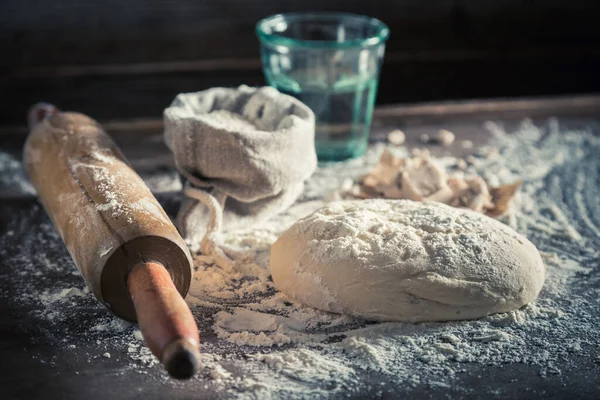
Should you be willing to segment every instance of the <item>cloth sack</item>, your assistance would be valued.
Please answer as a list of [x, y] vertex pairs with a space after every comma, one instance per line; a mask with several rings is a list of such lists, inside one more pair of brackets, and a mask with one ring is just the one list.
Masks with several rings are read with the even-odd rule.
[[213, 253], [218, 246], [218, 235], [221, 230], [236, 230], [242, 228], [250, 228], [254, 224], [280, 213], [293, 204], [303, 191], [304, 181], [312, 175], [317, 165], [314, 143], [315, 118], [313, 112], [301, 102], [270, 87], [253, 88], [244, 85], [237, 88], [215, 88], [195, 93], [179, 94], [164, 112], [164, 136], [167, 145], [174, 155], [177, 168], [186, 181], [184, 192], [186, 196], [176, 220], [179, 230], [194, 251], [199, 248], [204, 253]]

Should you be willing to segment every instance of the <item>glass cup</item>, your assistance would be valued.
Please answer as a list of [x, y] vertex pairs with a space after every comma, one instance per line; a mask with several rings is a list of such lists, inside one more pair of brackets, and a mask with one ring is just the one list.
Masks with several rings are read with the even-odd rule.
[[257, 23], [257, 34], [260, 40], [263, 70], [268, 84], [283, 93], [294, 96], [311, 108], [316, 115], [316, 129], [315, 142], [318, 158], [323, 161], [335, 161], [363, 155], [367, 147], [381, 64], [384, 55], [385, 43], [389, 35], [389, 28], [379, 20], [365, 16], [337, 13], [288, 13], [267, 17]]

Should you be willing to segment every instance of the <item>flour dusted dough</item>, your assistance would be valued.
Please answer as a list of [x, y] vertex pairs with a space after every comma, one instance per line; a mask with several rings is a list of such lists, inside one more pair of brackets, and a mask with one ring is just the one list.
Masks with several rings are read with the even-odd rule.
[[544, 282], [545, 268], [538, 250], [530, 241], [502, 223], [469, 210], [459, 209], [438, 203], [375, 199], [367, 200], [334, 202], [296, 223], [278, 239], [272, 247], [270, 266], [275, 286], [285, 294], [307, 305], [327, 311], [349, 314], [371, 320], [426, 321], [442, 321], [478, 318], [489, 314], [517, 309], [536, 298]]

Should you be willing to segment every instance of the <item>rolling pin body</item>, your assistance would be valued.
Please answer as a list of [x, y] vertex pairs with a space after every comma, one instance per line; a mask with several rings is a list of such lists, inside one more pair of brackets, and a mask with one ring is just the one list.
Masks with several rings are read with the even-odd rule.
[[192, 377], [199, 365], [199, 334], [193, 315], [183, 299], [190, 285], [192, 266], [191, 258], [187, 248], [166, 214], [139, 176], [134, 172], [114, 143], [95, 121], [85, 115], [74, 113], [61, 113], [52, 105], [38, 104], [29, 113], [29, 125], [33, 128], [25, 144], [24, 155], [25, 166], [43, 204], [92, 292], [119, 317], [138, 322], [146, 343], [163, 364], [172, 377], [183, 379]]
[[134, 306], [127, 285], [128, 274], [137, 264], [153, 261], [166, 267], [179, 293], [185, 297], [191, 281], [192, 263], [188, 249], [168, 217], [142, 180], [127, 162], [113, 141], [94, 120], [82, 114], [66, 112], [48, 116], [35, 126], [25, 143], [24, 158], [25, 166], [42, 202], [93, 294], [118, 316], [131, 321], [137, 320]]

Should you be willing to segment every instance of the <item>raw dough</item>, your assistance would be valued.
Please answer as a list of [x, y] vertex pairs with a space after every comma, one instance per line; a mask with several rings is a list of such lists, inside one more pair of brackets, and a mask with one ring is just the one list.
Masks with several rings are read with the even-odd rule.
[[[406, 199], [417, 201], [436, 201], [456, 207], [465, 207], [492, 217], [501, 217], [509, 211], [512, 201], [521, 186], [521, 181], [498, 187], [489, 187], [481, 176], [465, 177], [463, 173], [448, 175], [444, 169], [432, 158], [428, 150], [413, 149], [413, 157], [407, 158], [398, 158], [388, 150], [384, 149], [379, 162], [367, 175], [363, 176], [358, 186], [357, 193], [350, 193], [353, 197], [364, 198]], [[464, 160], [460, 160], [464, 165], [458, 169], [466, 169], [467, 164]], [[477, 159], [473, 157], [475, 163]]]
[[530, 241], [502, 223], [469, 210], [454, 208], [440, 203], [374, 199], [332, 203], [296, 223], [278, 239], [272, 247], [270, 265], [274, 285], [285, 294], [307, 305], [327, 311], [349, 314], [371, 320], [436, 321], [475, 319], [489, 314], [514, 310], [535, 299], [543, 286], [545, 269], [539, 252]]

